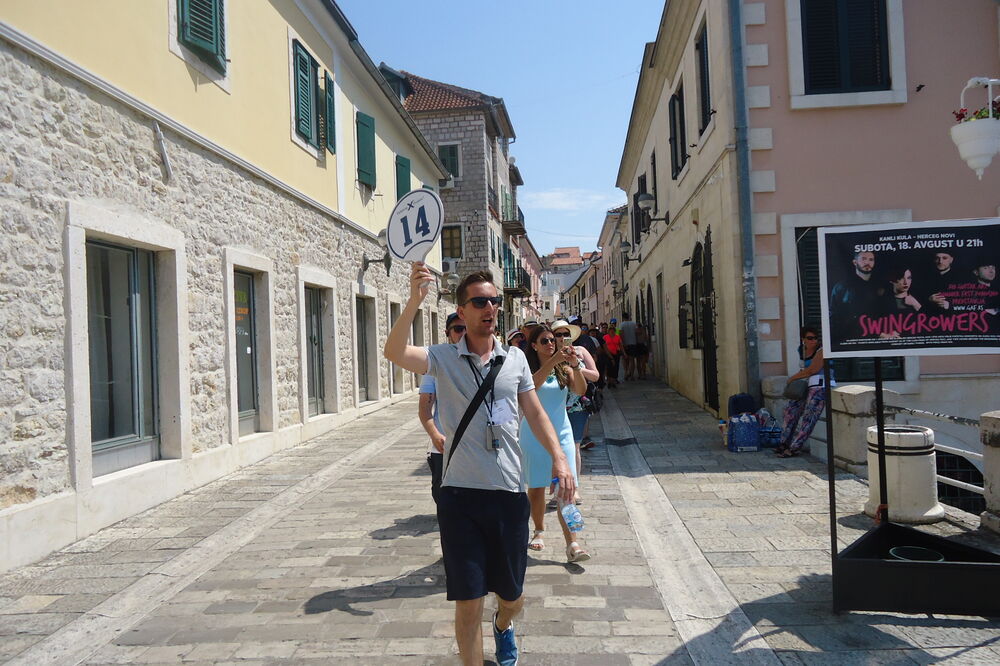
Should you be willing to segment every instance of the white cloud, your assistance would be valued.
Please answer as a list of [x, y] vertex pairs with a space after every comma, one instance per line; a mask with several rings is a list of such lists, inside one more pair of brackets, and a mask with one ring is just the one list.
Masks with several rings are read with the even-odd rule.
[[553, 189], [536, 192], [524, 192], [519, 195], [522, 204], [527, 208], [547, 210], [576, 211], [603, 209], [615, 205], [620, 197], [614, 197], [602, 192], [582, 189], [562, 188]]

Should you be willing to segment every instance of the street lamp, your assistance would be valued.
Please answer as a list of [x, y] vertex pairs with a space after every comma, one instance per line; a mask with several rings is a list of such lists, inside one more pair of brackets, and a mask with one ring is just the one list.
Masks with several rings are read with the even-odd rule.
[[445, 279], [445, 283], [442, 284], [439, 277], [438, 301], [440, 301], [442, 295], [454, 295], [455, 289], [461, 280], [458, 275], [454, 273], [449, 273]]
[[[653, 209], [656, 202], [654, 197], [650, 194], [646, 193], [638, 194], [637, 201], [638, 206], [645, 212], [648, 213]], [[659, 218], [650, 217], [648, 221], [653, 222], [661, 221], [669, 222], [669, 211], [663, 217]]]
[[362, 273], [366, 272], [371, 264], [382, 263], [386, 269], [387, 277], [390, 273], [392, 258], [387, 248], [387, 229], [382, 229], [377, 236], [379, 245], [384, 251], [384, 256], [380, 259], [369, 259], [367, 256], [363, 257]]
[[641, 262], [641, 253], [635, 257], [628, 257], [629, 253], [633, 247], [627, 240], [623, 240], [620, 246], [625, 267], [627, 269], [630, 262]]

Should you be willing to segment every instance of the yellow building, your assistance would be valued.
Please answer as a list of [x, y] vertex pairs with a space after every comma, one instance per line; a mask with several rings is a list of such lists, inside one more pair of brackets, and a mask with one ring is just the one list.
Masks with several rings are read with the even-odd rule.
[[[395, 400], [416, 389], [417, 378], [390, 365], [377, 353], [408, 295], [408, 265], [383, 263], [377, 236], [400, 195], [422, 187], [435, 189], [448, 174], [363, 48], [348, 20], [332, 0], [269, 3], [228, 0], [67, 1], [10, 0], [0, 4], [0, 92], [5, 122], [0, 122], [0, 195], [5, 233], [0, 248], [0, 347], [7, 352], [0, 403], [0, 456], [7, 473], [0, 483], [0, 570], [30, 562], [91, 532]], [[415, 344], [438, 342], [448, 302], [434, 289], [412, 330]], [[440, 249], [433, 249], [428, 262], [439, 269]]]

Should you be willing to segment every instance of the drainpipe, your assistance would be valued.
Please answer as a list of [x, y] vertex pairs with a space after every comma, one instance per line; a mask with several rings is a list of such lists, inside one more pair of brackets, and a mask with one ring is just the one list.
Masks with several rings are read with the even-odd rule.
[[748, 141], [748, 117], [743, 40], [742, 0], [729, 0], [730, 31], [733, 80], [734, 117], [737, 169], [738, 211], [742, 258], [742, 287], [744, 299], [744, 319], [747, 389], [760, 403], [760, 377], [754, 260], [754, 243], [752, 221], [752, 197], [750, 187], [750, 151]]

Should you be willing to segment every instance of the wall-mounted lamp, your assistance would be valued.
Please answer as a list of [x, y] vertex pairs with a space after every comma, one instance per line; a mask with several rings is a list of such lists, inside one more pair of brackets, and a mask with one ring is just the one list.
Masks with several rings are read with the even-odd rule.
[[630, 262], [641, 262], [641, 253], [635, 257], [628, 256], [633, 246], [627, 241], [623, 241], [620, 246], [622, 253], [623, 262], [626, 270]]
[[373, 260], [368, 258], [367, 256], [363, 257], [362, 269], [362, 273], [366, 272], [371, 264], [382, 263], [386, 269], [387, 277], [390, 273], [392, 258], [387, 248], [387, 230], [383, 229], [378, 233], [378, 241], [379, 245], [384, 251], [384, 256], [380, 259]]
[[441, 279], [439, 277], [438, 301], [440, 301], [442, 295], [454, 295], [456, 288], [460, 281], [459, 276], [455, 273], [450, 273], [445, 278], [444, 284], [441, 283]]
[[[643, 193], [638, 195], [637, 200], [637, 204], [644, 212], [649, 213], [653, 208], [656, 202], [654, 197], [648, 193]], [[669, 211], [661, 218], [656, 218], [650, 217], [648, 221], [652, 222], [663, 221], [669, 223]]]
[[692, 261], [690, 257], [689, 258], [685, 258], [682, 262], [682, 267], [686, 267], [691, 265]]

